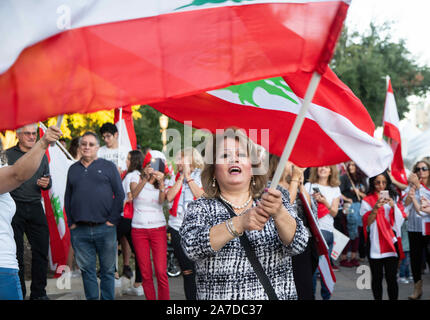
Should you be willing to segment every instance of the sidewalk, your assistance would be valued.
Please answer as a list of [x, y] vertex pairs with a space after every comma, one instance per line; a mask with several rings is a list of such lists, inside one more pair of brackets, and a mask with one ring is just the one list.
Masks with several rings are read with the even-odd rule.
[[[364, 275], [361, 273], [357, 273], [357, 268], [350, 268], [340, 267], [339, 271], [334, 273], [337, 280], [331, 300], [373, 300], [371, 289], [364, 288], [359, 290], [358, 285], [363, 285], [363, 279]], [[85, 300], [85, 296], [81, 276], [74, 278], [70, 278], [70, 289], [60, 289], [65, 283], [57, 279], [48, 279], [47, 292], [48, 296], [53, 300]], [[174, 278], [169, 278], [170, 294], [171, 300], [185, 300], [182, 275]], [[145, 296], [135, 296], [123, 295], [122, 291], [130, 286], [133, 282], [125, 277], [120, 277], [120, 286], [116, 287], [116, 300], [145, 300]], [[413, 289], [413, 283], [405, 284], [399, 283], [399, 300], [407, 300]], [[423, 284], [423, 294], [421, 299], [426, 300], [430, 299], [430, 274], [422, 274]], [[316, 295], [316, 300], [321, 300], [320, 289], [320, 285], [318, 280]], [[384, 290], [383, 297], [384, 301], [388, 299], [386, 289], [385, 279], [383, 285]], [[28, 290], [30, 287], [30, 281], [26, 281]], [[362, 266], [361, 270], [370, 270]], [[367, 267], [367, 263], [362, 263]]]

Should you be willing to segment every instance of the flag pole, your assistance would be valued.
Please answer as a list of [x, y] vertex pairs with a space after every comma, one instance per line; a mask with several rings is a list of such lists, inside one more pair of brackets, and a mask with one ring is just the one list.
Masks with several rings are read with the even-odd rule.
[[[76, 161], [68, 151], [64, 147], [60, 142], [56, 141], [52, 146], [54, 146], [56, 144], [63, 152], [69, 159], [75, 162], [77, 162]], [[46, 132], [47, 128], [42, 122], [41, 122], [39, 122], [39, 126], [43, 128]]]
[[295, 143], [304, 121], [305, 117], [315, 93], [321, 79], [321, 75], [316, 72], [314, 72], [308, 86], [304, 99], [303, 103], [297, 116], [294, 123], [287, 141], [278, 165], [273, 177], [272, 182], [270, 188], [275, 190], [278, 185], [286, 164], [290, 156]]
[[123, 109], [121, 106], [119, 109], [119, 125], [118, 142], [117, 161], [117, 165], [119, 168], [120, 151], [121, 140], [122, 134], [122, 115]]
[[[57, 116], [57, 120], [56, 127], [60, 129], [61, 127], [62, 121], [63, 123], [64, 114], [59, 115]], [[52, 148], [55, 144], [54, 142], [50, 145]], [[40, 123], [42, 123], [41, 121]]]

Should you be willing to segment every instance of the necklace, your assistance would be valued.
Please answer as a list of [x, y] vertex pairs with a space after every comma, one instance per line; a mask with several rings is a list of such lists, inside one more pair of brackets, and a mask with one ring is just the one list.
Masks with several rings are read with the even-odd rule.
[[249, 198], [243, 205], [239, 206], [234, 205], [234, 204], [226, 199], [221, 195], [220, 194], [220, 198], [225, 202], [232, 206], [232, 208], [233, 208], [237, 210], [243, 209], [244, 208], [249, 204], [252, 199], [252, 196], [249, 197]]

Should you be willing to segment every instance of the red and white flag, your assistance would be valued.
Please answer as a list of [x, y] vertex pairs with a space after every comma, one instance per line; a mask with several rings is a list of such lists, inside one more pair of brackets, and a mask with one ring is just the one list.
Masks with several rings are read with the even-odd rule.
[[[207, 129], [213, 133], [218, 129], [234, 126], [245, 129], [252, 140], [266, 149], [270, 153], [281, 156], [284, 147], [302, 103], [311, 74], [306, 72], [295, 72], [279, 77], [246, 83], [182, 98], [170, 99], [160, 103], [150, 105], [156, 109], [179, 122], [191, 121], [194, 128]], [[374, 138], [374, 124], [367, 111], [360, 101], [344, 83], [328, 68], [322, 77], [289, 160], [301, 167], [313, 167], [336, 164], [352, 160], [369, 176], [373, 176], [385, 170], [392, 161], [392, 152], [387, 144]], [[250, 133], [254, 130], [255, 134]]]
[[404, 221], [407, 217], [397, 204], [392, 209], [389, 205], [385, 205], [379, 208], [376, 217], [376, 221], [369, 226], [367, 225], [368, 218], [379, 198], [379, 194], [375, 193], [364, 198], [361, 203], [360, 214], [362, 217], [365, 240], [370, 236], [370, 243], [372, 244], [370, 248], [370, 258], [379, 259], [389, 257], [397, 257], [398, 255], [394, 243], [398, 242], [399, 247], [400, 259], [404, 258], [403, 252], [401, 249], [401, 237], [396, 235], [401, 235], [401, 227]]
[[401, 137], [399, 127], [399, 117], [398, 113], [395, 99], [391, 83], [391, 79], [387, 75], [387, 91], [384, 110], [383, 123], [383, 131], [384, 135], [390, 139], [390, 144], [394, 155], [393, 160], [391, 164], [391, 173], [396, 180], [404, 184], [408, 184], [406, 172], [404, 166], [401, 147]]
[[[70, 245], [70, 231], [67, 225], [67, 217], [64, 210], [64, 197], [68, 170], [73, 161], [69, 160], [56, 144], [47, 149], [46, 154], [48, 158], [52, 184], [52, 187], [48, 190], [42, 190], [42, 196], [49, 229], [50, 239], [49, 261], [51, 270], [56, 271], [55, 277], [61, 276], [64, 267], [67, 263]], [[43, 136], [46, 129], [42, 123], [39, 129], [40, 136]]]
[[334, 274], [330, 260], [327, 245], [319, 227], [318, 223], [312, 213], [312, 209], [303, 194], [299, 193], [300, 198], [306, 213], [307, 220], [309, 223], [309, 227], [312, 234], [312, 238], [309, 238], [309, 241], [315, 241], [319, 257], [318, 268], [322, 280], [327, 288], [332, 295], [336, 281], [335, 273]]
[[118, 130], [119, 134], [119, 139], [118, 144], [123, 147], [129, 150], [129, 151], [137, 149], [137, 142], [132, 115], [132, 110], [131, 106], [127, 106], [129, 107], [124, 107], [115, 109], [114, 116], [114, 122]]
[[[2, 33], [2, 49], [0, 53], [0, 131], [15, 128], [61, 114], [86, 113], [128, 105], [143, 105], [194, 94], [245, 82], [279, 76], [288, 73], [299, 71], [323, 74], [331, 58], [351, 0], [217, 0], [122, 0], [50, 0], [28, 1], [2, 0], [0, 4], [0, 29]], [[30, 105], [33, 112], [27, 112]]]

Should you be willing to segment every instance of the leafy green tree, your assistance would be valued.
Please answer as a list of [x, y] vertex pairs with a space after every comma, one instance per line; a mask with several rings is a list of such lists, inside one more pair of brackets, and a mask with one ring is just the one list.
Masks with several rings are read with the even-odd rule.
[[368, 110], [376, 126], [382, 125], [382, 121], [386, 90], [385, 76], [390, 76], [395, 96], [400, 119], [408, 109], [407, 98], [412, 95], [422, 96], [426, 94], [430, 87], [430, 69], [426, 66], [419, 66], [406, 47], [404, 39], [395, 43], [391, 38], [391, 23], [386, 23], [380, 26], [371, 23], [369, 33], [361, 34], [357, 32], [351, 32], [345, 27], [339, 40], [331, 65], [334, 71], [343, 82], [347, 84]]

